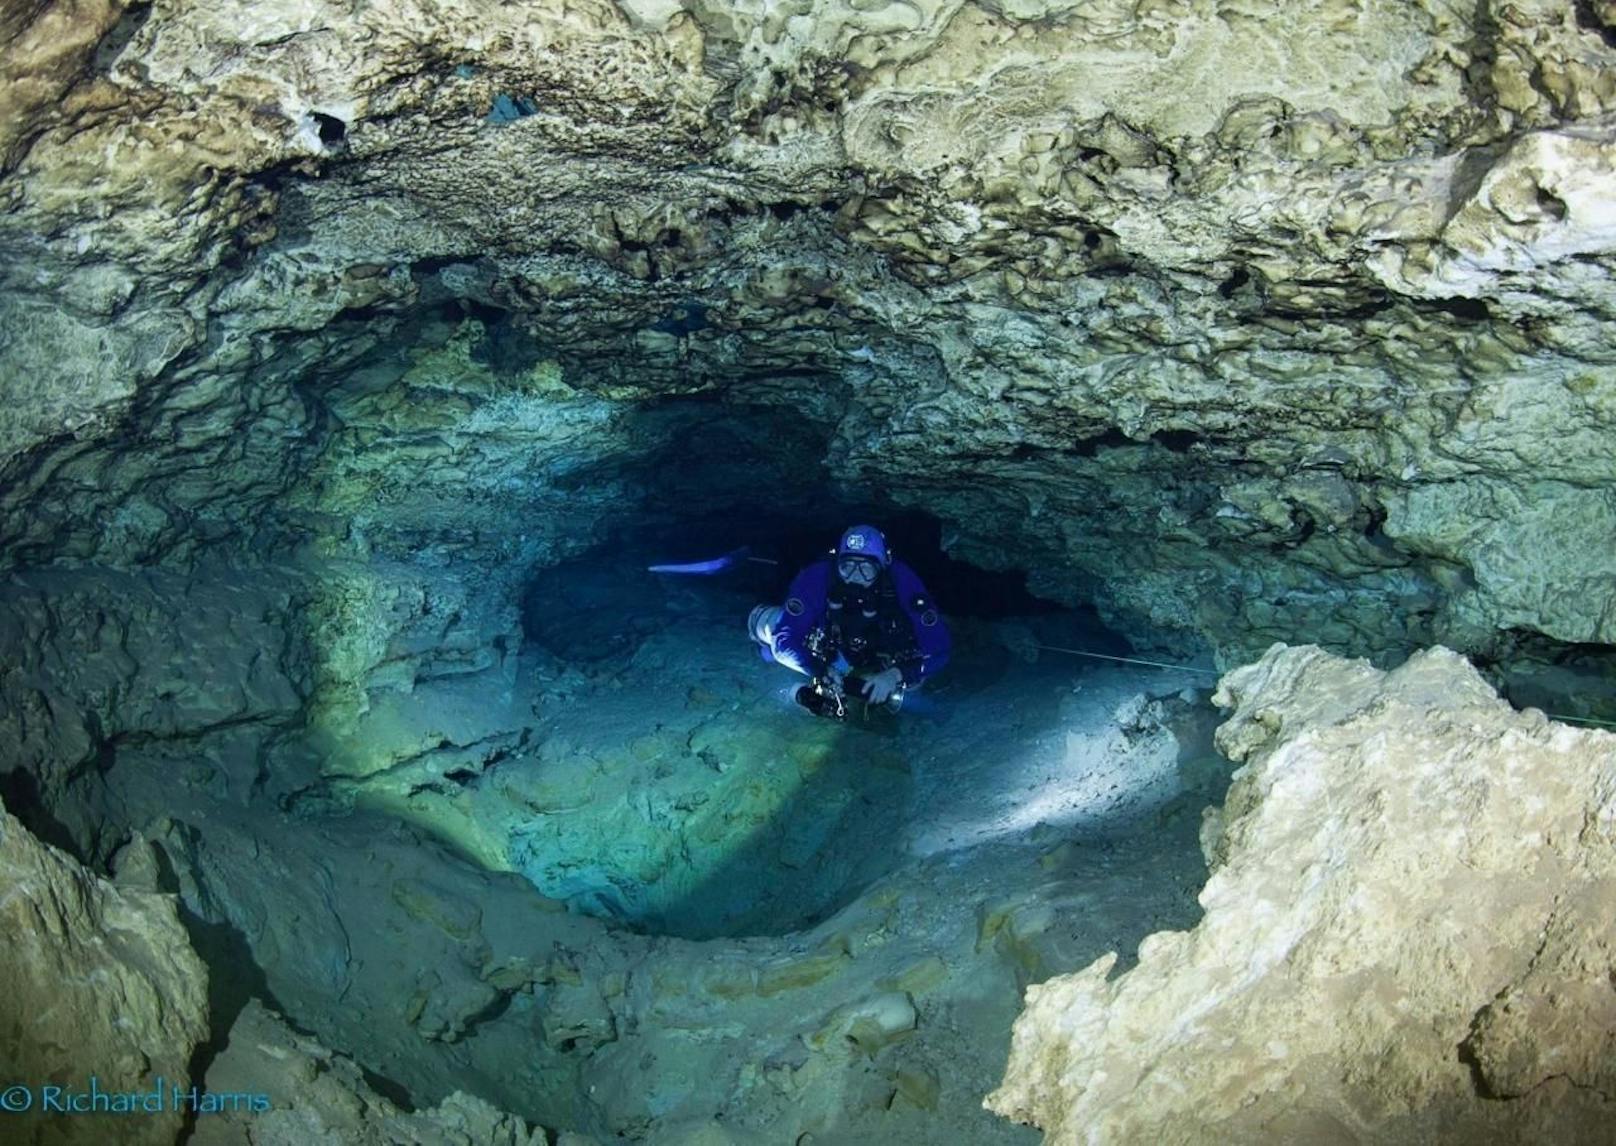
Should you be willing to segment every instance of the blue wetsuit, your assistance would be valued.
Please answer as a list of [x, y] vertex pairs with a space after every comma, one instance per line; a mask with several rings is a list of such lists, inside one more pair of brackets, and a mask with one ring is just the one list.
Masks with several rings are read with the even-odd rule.
[[835, 573], [832, 557], [807, 565], [793, 581], [768, 643], [760, 647], [761, 657], [817, 679], [841, 656], [848, 672], [873, 673], [891, 665], [899, 668], [905, 686], [912, 688], [945, 665], [951, 646], [950, 634], [918, 575], [904, 562], [894, 559], [870, 588], [844, 583]]

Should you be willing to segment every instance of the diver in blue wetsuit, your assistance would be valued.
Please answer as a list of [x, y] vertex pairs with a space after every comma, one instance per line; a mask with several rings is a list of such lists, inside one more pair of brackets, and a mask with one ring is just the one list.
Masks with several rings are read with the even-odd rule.
[[918, 575], [907, 564], [893, 558], [880, 531], [865, 524], [847, 529], [830, 555], [803, 568], [792, 582], [784, 606], [759, 605], [750, 613], [749, 628], [763, 658], [809, 676], [810, 683], [797, 689], [796, 701], [819, 715], [845, 718], [848, 696], [861, 696], [871, 705], [897, 711], [905, 694], [944, 666], [952, 646], [948, 630]]

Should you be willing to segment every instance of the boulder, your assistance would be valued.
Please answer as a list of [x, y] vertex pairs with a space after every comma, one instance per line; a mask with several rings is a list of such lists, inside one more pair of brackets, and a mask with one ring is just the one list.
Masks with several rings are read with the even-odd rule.
[[1217, 734], [1220, 750], [1242, 763], [1222, 809], [1207, 816], [1202, 843], [1213, 872], [1200, 898], [1205, 918], [1190, 932], [1158, 932], [1140, 944], [1138, 966], [1112, 979], [1115, 952], [1079, 971], [1029, 988], [1003, 1083], [986, 1101], [991, 1110], [1045, 1129], [1048, 1142], [1609, 1142], [1616, 1095], [1610, 1068], [1616, 1001], [1616, 959], [1607, 922], [1616, 911], [1616, 737], [1510, 709], [1461, 656], [1435, 647], [1388, 673], [1308, 647], [1275, 646], [1259, 662], [1224, 676], [1216, 701], [1235, 712]]
[[171, 1143], [182, 1128], [192, 1055], [208, 1034], [207, 972], [191, 946], [171, 895], [116, 887], [59, 850], [41, 843], [0, 805], [0, 932], [5, 935], [3, 970], [6, 987], [0, 994], [0, 1087], [0, 1137], [9, 1143], [44, 1144], [116, 1139], [128, 1143]]

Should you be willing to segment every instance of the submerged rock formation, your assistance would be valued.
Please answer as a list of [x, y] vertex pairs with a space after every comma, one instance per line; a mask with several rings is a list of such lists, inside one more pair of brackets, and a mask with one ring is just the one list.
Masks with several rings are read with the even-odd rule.
[[[117, 885], [99, 878], [62, 853], [41, 843], [0, 806], [0, 881], [8, 981], [0, 1007], [0, 1058], [8, 1072], [0, 1115], [7, 1142], [50, 1144], [101, 1141], [160, 1143], [190, 1141], [213, 1146], [321, 1141], [409, 1143], [419, 1146], [545, 1146], [548, 1134], [467, 1094], [455, 1093], [434, 1109], [406, 1114], [370, 1088], [359, 1065], [293, 1032], [255, 1000], [242, 1007], [219, 1054], [199, 1055], [209, 1030], [208, 971], [193, 950], [173, 895], [157, 891], [163, 865], [148, 842], [138, 837], [119, 854]], [[199, 1062], [208, 1065], [205, 1077], [192, 1076]]]
[[549, 1134], [460, 1091], [432, 1109], [406, 1113], [371, 1088], [358, 1064], [289, 1029], [281, 1019], [255, 1001], [244, 1008], [232, 1027], [227, 1045], [210, 1066], [206, 1081], [207, 1092], [220, 1095], [274, 1095], [273, 1106], [262, 1111], [224, 1106], [214, 1115], [200, 1120], [190, 1141], [200, 1146], [300, 1146], [312, 1142], [339, 1142], [356, 1146], [549, 1146]]
[[0, 325], [9, 399], [0, 415], [0, 532], [7, 562], [190, 563], [206, 547], [246, 546], [453, 570], [509, 605], [524, 572], [689, 501], [661, 484], [674, 457], [689, 481], [729, 490], [702, 511], [800, 501], [804, 484], [916, 506], [944, 519], [956, 555], [1029, 572], [1043, 593], [1094, 601], [1137, 638], [1217, 648], [1229, 661], [1298, 635], [1344, 652], [1398, 655], [1432, 639], [1496, 659], [1543, 651], [1534, 641], [1616, 642], [1605, 595], [1612, 472], [1612, 221], [1603, 191], [1615, 169], [1616, 32], [1606, 5], [1524, 0], [1504, 8], [1329, 0], [1259, 10], [1196, 2], [822, 5], [801, 14], [752, 5], [281, 5], [242, 1], [207, 6], [43, 4], [9, 17]]
[[[1229, 667], [1282, 640], [1392, 664], [1438, 641], [1553, 713], [1616, 714], [1616, 288], [1616, 7], [1602, 0], [1310, 0], [1268, 5], [1199, 0], [569, 0], [565, 2], [39, 0], [0, 13], [0, 792], [40, 837], [182, 900], [193, 943], [215, 969], [212, 1037], [297, 1043], [342, 1077], [285, 1126], [340, 1128], [367, 1087], [520, 1140], [527, 1121], [627, 1139], [1025, 1142], [1029, 1133], [980, 1110], [1020, 988], [1186, 919], [1200, 875], [1189, 807], [1217, 799], [1222, 765], [1197, 751], [1194, 676], [1095, 684], [1047, 658], [1110, 640]], [[1606, 1053], [1583, 1019], [1603, 1012], [1609, 787], [1605, 739], [1510, 713], [1449, 653], [1420, 654], [1392, 676], [1294, 648], [1229, 677], [1228, 749], [1250, 763], [1205, 841], [1215, 870], [1201, 927], [1147, 943], [1138, 970], [1108, 982], [1106, 964], [1038, 988], [999, 1107], [1064, 1134], [1316, 1133], [1358, 1138], [1508, 1128], [1574, 1135], [1611, 1092]], [[759, 542], [789, 565], [857, 514], [925, 522], [918, 546], [1025, 580], [1020, 635], [976, 617], [930, 723], [917, 705], [890, 741], [868, 728], [801, 731], [744, 644], [740, 623], [762, 579], [698, 590], [651, 579], [646, 564]], [[49, 968], [76, 925], [33, 933], [14, 957]], [[111, 917], [132, 908], [78, 871], [73, 895]], [[1051, 601], [1092, 609], [1116, 632], [1043, 611]], [[1194, 1110], [1152, 1087], [1221, 1088]], [[253, 997], [316, 1039], [270, 1030]], [[182, 1005], [164, 1046], [200, 1039]], [[1093, 1046], [1050, 1041], [1080, 1020]], [[942, 611], [976, 604], [964, 578]]]
[[1235, 711], [1217, 735], [1221, 749], [1243, 763], [1221, 811], [1208, 814], [1202, 837], [1212, 874], [1200, 898], [1206, 916], [1192, 931], [1154, 934], [1140, 945], [1138, 966], [1114, 978], [1115, 954], [1029, 989], [1004, 1083], [988, 1100], [991, 1109], [1044, 1128], [1049, 1142], [1606, 1142], [1616, 1107], [1616, 949], [1607, 924], [1616, 910], [1616, 737], [1511, 711], [1460, 657], [1436, 648], [1387, 673], [1310, 648], [1275, 646], [1258, 662], [1225, 676], [1217, 701]]
[[77, 1143], [106, 1136], [108, 1122], [117, 1121], [119, 1141], [157, 1144], [175, 1141], [187, 1113], [178, 1096], [189, 1091], [192, 1055], [208, 1034], [207, 971], [191, 948], [171, 896], [110, 884], [35, 838], [0, 805], [0, 929], [5, 937], [5, 990], [0, 992], [0, 1061], [8, 1072], [0, 1105], [0, 1126], [8, 1143]]
[[[512, 703], [474, 708], [455, 680], [418, 688], [414, 701], [452, 733], [451, 717], [519, 712], [541, 699], [547, 719], [528, 718], [537, 745], [516, 744], [478, 780], [432, 778], [435, 757], [470, 773], [477, 751], [440, 750], [371, 777], [344, 777], [359, 811], [335, 815], [228, 800], [223, 766], [155, 743], [123, 749], [108, 800], [135, 823], [196, 925], [196, 944], [216, 970], [223, 1026], [248, 997], [265, 1000], [338, 1056], [353, 1059], [420, 1110], [465, 1091], [531, 1122], [614, 1140], [766, 1146], [800, 1138], [1024, 1144], [1026, 1133], [979, 1109], [999, 1070], [1023, 985], [1164, 926], [1186, 926], [1201, 867], [1193, 848], [1199, 808], [1218, 790], [1218, 770], [1206, 768], [1179, 681], [1140, 696], [1100, 682], [1074, 693], [1069, 674], [1041, 664], [1002, 684], [986, 708], [1055, 711], [1024, 738], [981, 717], [919, 726], [888, 740], [786, 710], [754, 682], [736, 682], [718, 649], [734, 632], [710, 626], [712, 650], [688, 676], [695, 699], [650, 700], [667, 643], [648, 640], [638, 663], [555, 682], [530, 671]], [[265, 1084], [278, 1113], [304, 1097], [271, 1071]], [[1118, 711], [1127, 729], [1092, 746], [1081, 735]], [[1035, 810], [1013, 796], [1037, 782], [1043, 802]], [[1149, 830], [1123, 833], [1129, 813]]]

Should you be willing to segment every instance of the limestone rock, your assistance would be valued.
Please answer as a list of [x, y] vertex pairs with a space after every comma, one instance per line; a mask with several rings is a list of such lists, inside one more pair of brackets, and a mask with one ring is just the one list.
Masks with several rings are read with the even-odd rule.
[[[1608, 209], [1616, 55], [1607, 6], [1530, 0], [1472, 10], [1426, 0], [1315, 0], [1277, 8], [999, 3], [825, 3], [799, 14], [752, 4], [590, 3], [550, 11], [387, 3], [123, 5], [56, 0], [4, 18], [5, 128], [0, 140], [0, 566], [72, 560], [189, 566], [208, 550], [300, 553], [376, 567], [370, 587], [351, 569], [322, 565], [333, 622], [372, 604], [419, 637], [432, 625], [401, 613], [423, 582], [434, 601], [474, 603], [451, 639], [466, 659], [496, 660], [522, 576], [681, 503], [677, 483], [790, 490], [824, 462], [850, 498], [875, 490], [941, 518], [954, 555], [1028, 570], [1040, 593], [1096, 603], [1143, 644], [1217, 649], [1230, 664], [1301, 632], [1329, 648], [1395, 657], [1435, 640], [1492, 656], [1531, 638], [1605, 630], [1593, 607], [1524, 598], [1490, 568], [1495, 545], [1525, 552], [1542, 528], [1529, 516], [1496, 517], [1488, 549], [1435, 550], [1383, 526], [1407, 499], [1446, 500], [1451, 482], [1483, 481], [1530, 499], [1544, 480], [1603, 498], [1614, 482], [1599, 380], [1609, 373], [1616, 233]], [[359, 683], [391, 627], [360, 623], [336, 640], [321, 703], [338, 726], [366, 710]], [[1600, 516], [1582, 505], [1573, 534], [1590, 538]]]
[[9, 7], [0, 18], [0, 128], [0, 172], [10, 168], [24, 149], [29, 135], [40, 130], [39, 116], [49, 116], [52, 106], [74, 84], [102, 38], [117, 24], [125, 6], [118, 0], [76, 0], [72, 2]]
[[[1616, 560], [1605, 547], [1589, 547], [1585, 538], [1616, 525], [1616, 508], [1604, 491], [1553, 480], [1530, 480], [1518, 484], [1478, 477], [1428, 485], [1388, 497], [1386, 531], [1410, 547], [1463, 564], [1470, 572], [1470, 582], [1456, 587], [1442, 606], [1451, 631], [1470, 635], [1476, 646], [1485, 645], [1488, 635], [1524, 624], [1568, 642], [1609, 643], [1616, 640], [1616, 602], [1608, 591], [1616, 576]], [[1565, 449], [1566, 439], [1545, 439]]]
[[[0, 589], [0, 637], [11, 671], [0, 675], [0, 736], [5, 740], [5, 771], [21, 766], [47, 794], [87, 767], [112, 739], [125, 735], [176, 741], [208, 731], [234, 731], [247, 740], [270, 724], [292, 721], [302, 708], [305, 670], [286, 597], [296, 584], [270, 577], [236, 578], [227, 573], [191, 578], [170, 574], [54, 570], [44, 574], [14, 575]], [[183, 782], [214, 785], [220, 793], [242, 802], [262, 779], [256, 768], [209, 758], [205, 749], [190, 752], [177, 765]]]
[[[515, 609], [499, 593], [476, 594], [459, 578], [396, 563], [325, 562], [312, 559], [280, 566], [205, 563], [194, 572], [92, 568], [13, 574], [0, 589], [0, 642], [10, 653], [11, 672], [0, 674], [0, 722], [6, 771], [20, 766], [47, 795], [80, 776], [122, 736], [170, 746], [172, 780], [244, 803], [263, 791], [279, 796], [313, 784], [319, 771], [356, 779], [383, 773], [391, 786], [402, 790], [511, 749], [519, 730], [451, 723], [445, 705], [421, 705], [416, 686], [440, 680], [475, 692], [508, 683], [515, 664], [503, 651], [517, 643]], [[278, 752], [271, 767], [264, 751], [277, 732], [306, 719], [320, 735], [319, 753]], [[80, 824], [68, 823], [83, 843], [92, 833]]]
[[1528, 971], [1480, 1014], [1465, 1045], [1489, 1096], [1513, 1100], [1528, 1094], [1545, 1079], [1560, 1078], [1604, 1096], [1608, 1103], [1616, 1093], [1616, 988], [1611, 977], [1616, 961], [1608, 925], [1608, 897], [1585, 893], [1559, 905], [1544, 932], [1544, 943]]
[[[295, 1026], [373, 1073], [372, 1088], [394, 1099], [401, 1086], [419, 1109], [464, 1089], [532, 1122], [585, 1131], [599, 1141], [715, 1140], [766, 1146], [810, 1133], [820, 1141], [1021, 1143], [1029, 1135], [978, 1108], [999, 1070], [1025, 967], [1068, 969], [1149, 930], [1190, 921], [1201, 874], [1192, 814], [1157, 823], [1136, 843], [1057, 847], [1069, 834], [1052, 823], [1031, 832], [1030, 847], [1009, 864], [995, 846], [933, 856], [917, 866], [879, 852], [894, 840], [891, 798], [872, 799], [875, 818], [827, 833], [843, 854], [869, 849], [880, 865], [836, 876], [855, 898], [804, 930], [687, 942], [559, 910], [521, 877], [471, 864], [455, 836], [429, 828], [434, 808], [465, 802], [455, 788], [421, 794], [413, 822], [360, 810], [329, 816], [306, 794], [289, 813], [260, 798], [244, 805], [174, 781], [163, 766], [174, 750], [155, 738], [118, 746], [103, 805], [142, 830], [112, 861], [124, 882], [179, 888], [227, 1015], [249, 996], [273, 1000]], [[792, 734], [820, 726], [797, 713], [731, 708], [726, 727], [749, 740], [724, 775], [684, 749], [695, 730], [716, 752], [724, 743], [712, 715], [740, 693], [720, 648], [735, 643], [733, 625], [717, 626], [697, 684], [722, 699], [687, 707], [683, 692], [660, 688], [670, 660], [649, 642], [644, 665], [602, 673], [569, 706], [554, 697], [536, 740], [565, 755], [589, 735], [643, 775], [632, 814], [653, 808], [669, 828], [706, 807], [672, 805], [686, 771], [694, 787], [748, 774], [785, 787], [817, 776], [835, 790], [886, 774], [891, 742], [862, 736], [840, 746]], [[1028, 782], [1071, 764], [1061, 737], [1006, 741], [1001, 726], [982, 720], [963, 744], [959, 726], [910, 729], [948, 757], [911, 743], [910, 753], [931, 757], [934, 792], [974, 788], [960, 764], [991, 763], [1007, 743], [1023, 743]], [[726, 898], [743, 877], [795, 914], [808, 906], [783, 869], [742, 851], [716, 891]], [[1003, 923], [1004, 941], [976, 948], [970, 905], [991, 893], [1020, 907]], [[644, 829], [617, 827], [614, 801], [571, 813], [612, 850]], [[915, 822], [967, 817], [977, 809], [913, 800]], [[569, 801], [506, 809], [517, 820], [559, 814]], [[270, 1090], [253, 1079], [207, 1080], [221, 1094]], [[514, 780], [521, 761], [509, 758], [487, 773], [489, 789]], [[502, 831], [495, 802], [477, 802], [466, 816]], [[1088, 687], [1094, 721], [1111, 720], [1118, 704]], [[487, 724], [504, 719], [505, 701], [485, 689]], [[821, 803], [814, 792], [785, 815], [810, 819]], [[526, 673], [520, 707], [549, 685]], [[1115, 689], [1116, 701], [1145, 687], [1137, 675]], [[513, 782], [507, 800], [541, 792]], [[1038, 681], [1070, 684], [1050, 665]], [[433, 708], [441, 698], [423, 685], [420, 703]], [[762, 832], [768, 856], [781, 832]], [[1147, 719], [1131, 730], [1154, 742]]]
[[1217, 736], [1222, 751], [1245, 764], [1203, 838], [1214, 871], [1200, 899], [1206, 916], [1193, 931], [1157, 933], [1140, 944], [1138, 966], [1108, 981], [1116, 955], [1029, 989], [1004, 1082], [988, 1099], [990, 1109], [1043, 1127], [1050, 1142], [1505, 1141], [1606, 1142], [1616, 1097], [1609, 1076], [1612, 953], [1602, 923], [1616, 906], [1616, 736], [1549, 723], [1538, 711], [1512, 712], [1462, 658], [1442, 648], [1419, 654], [1389, 673], [1305, 647], [1274, 646], [1259, 662], [1226, 675], [1217, 700], [1234, 711]]
[[[191, 1055], [208, 1034], [207, 971], [191, 947], [172, 896], [115, 887], [39, 841], [0, 806], [0, 926], [6, 936], [4, 964], [6, 986], [0, 1006], [0, 1057], [8, 1072], [4, 1120], [6, 1141], [43, 1144], [84, 1141], [90, 1119], [118, 1119], [120, 1141], [169, 1144], [179, 1132], [185, 1113], [173, 1093], [188, 1091]], [[125, 1108], [123, 1113], [78, 1114], [51, 1111], [46, 1086], [82, 1096], [93, 1087], [106, 1094], [156, 1095], [155, 1107]], [[18, 1106], [17, 1087], [27, 1091], [26, 1105]]]
[[[1437, 245], [1411, 259], [1389, 254], [1379, 260], [1384, 280], [1395, 289], [1439, 297], [1476, 296], [1496, 288], [1501, 277], [1534, 274], [1552, 281], [1562, 272], [1556, 266], [1583, 254], [1608, 251], [1616, 241], [1616, 218], [1605, 190], [1616, 170], [1616, 141], [1608, 131], [1580, 129], [1575, 131], [1542, 131], [1524, 135], [1484, 175], [1466, 202], [1447, 220]], [[1561, 290], [1574, 294], [1578, 287], [1568, 282]], [[1539, 289], [1554, 289], [1548, 282], [1539, 282]]]
[[330, 1050], [311, 1037], [294, 1033], [279, 1017], [255, 1000], [248, 1003], [231, 1028], [228, 1044], [208, 1068], [206, 1090], [216, 1096], [260, 1096], [263, 1109], [253, 1109], [248, 1101], [221, 1106], [219, 1113], [199, 1118], [192, 1140], [202, 1146], [299, 1146], [312, 1142], [337, 1142], [384, 1146], [545, 1146], [550, 1140], [547, 1132], [466, 1093], [457, 1091], [433, 1107], [407, 1113], [371, 1087], [358, 1063]]
[[840, 1046], [873, 1057], [886, 1046], [905, 1037], [916, 1028], [918, 1018], [913, 999], [901, 991], [887, 991], [843, 1006], [827, 1017], [819, 1029], [806, 1039], [810, 1046]]
[[553, 1050], [589, 1052], [617, 1037], [614, 1015], [594, 984], [569, 985], [558, 983], [551, 991], [543, 1010], [541, 1020], [544, 1042]]

